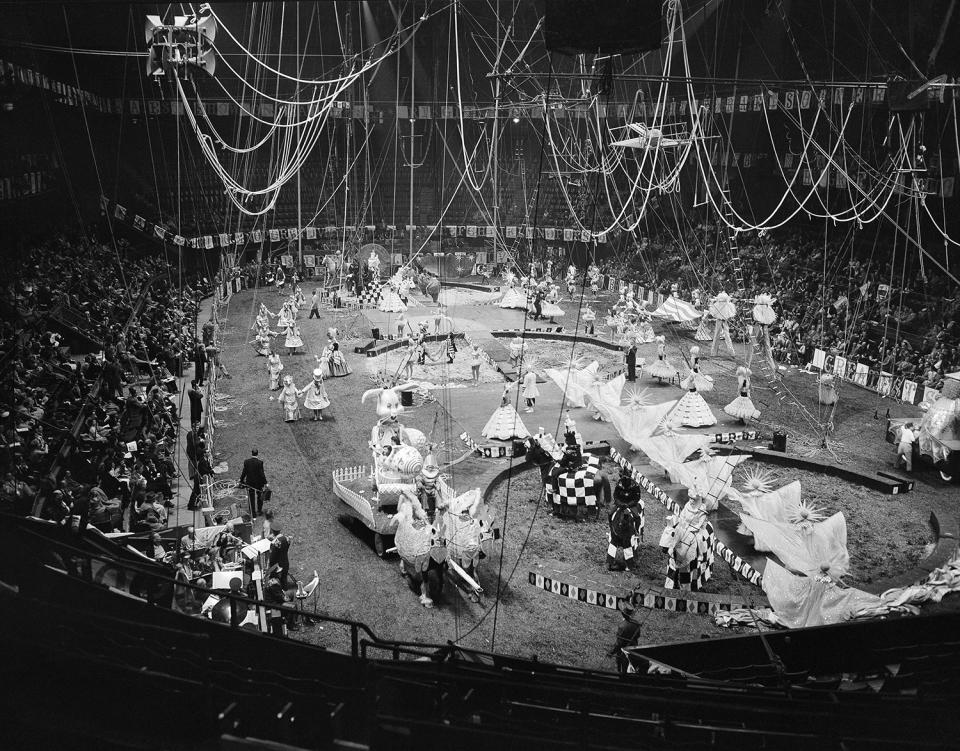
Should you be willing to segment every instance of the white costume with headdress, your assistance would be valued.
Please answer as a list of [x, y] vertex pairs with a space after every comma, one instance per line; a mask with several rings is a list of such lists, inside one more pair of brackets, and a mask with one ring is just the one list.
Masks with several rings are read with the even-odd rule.
[[712, 377], [701, 372], [700, 367], [700, 347], [695, 345], [690, 348], [690, 355], [692, 359], [692, 365], [690, 374], [688, 375], [688, 379], [693, 378], [695, 382], [697, 390], [703, 392], [707, 392], [713, 390], [714, 386], [714, 382]]
[[284, 368], [278, 353], [273, 353], [268, 356], [267, 364], [267, 368], [269, 376], [269, 387], [272, 392], [280, 388], [280, 375]]
[[754, 405], [750, 397], [750, 377], [752, 374], [748, 368], [741, 366], [737, 370], [739, 394], [733, 401], [724, 407], [724, 412], [731, 416], [743, 421], [751, 419], [759, 419], [760, 413]]
[[692, 369], [682, 385], [687, 391], [678, 403], [670, 418], [670, 424], [674, 426], [701, 427], [714, 425], [717, 421], [705, 400], [697, 389], [697, 373]]
[[327, 334], [327, 343], [317, 360], [321, 366], [327, 365], [331, 377], [342, 377], [351, 374], [352, 372], [347, 363], [344, 355], [339, 345], [337, 337], [337, 330], [334, 328], [329, 328]]
[[388, 312], [399, 313], [407, 310], [407, 306], [400, 297], [399, 292], [401, 288], [402, 278], [402, 272], [397, 272], [381, 290], [381, 298], [378, 304], [378, 309], [383, 312]]
[[673, 365], [666, 359], [665, 350], [665, 337], [661, 335], [656, 337], [658, 359], [650, 365], [647, 371], [649, 375], [661, 380], [668, 380], [673, 378], [678, 373]]
[[285, 329], [285, 346], [288, 348], [295, 349], [303, 346], [303, 341], [301, 337], [299, 328], [295, 322], [291, 322]]
[[298, 393], [304, 397], [303, 406], [308, 409], [315, 410], [321, 410], [329, 407], [331, 403], [327, 394], [323, 381], [321, 368], [316, 368], [313, 373], [314, 377], [308, 386]]
[[516, 276], [509, 272], [505, 277], [505, 281], [507, 288], [498, 305], [503, 308], [525, 309], [527, 306], [527, 300], [525, 291], [517, 287]]
[[485, 438], [504, 440], [514, 439], [524, 439], [530, 435], [516, 410], [510, 401], [510, 392], [515, 384], [511, 382], [504, 387], [501, 399], [501, 404], [486, 423], [480, 434]]
[[278, 402], [283, 409], [285, 421], [295, 421], [301, 419], [298, 390], [294, 384], [291, 376], [284, 376], [284, 384], [278, 396]]

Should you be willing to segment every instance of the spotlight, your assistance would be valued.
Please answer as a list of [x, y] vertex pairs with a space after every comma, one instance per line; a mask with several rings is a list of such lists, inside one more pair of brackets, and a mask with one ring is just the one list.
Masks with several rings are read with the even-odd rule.
[[512, 118], [512, 122], [516, 124], [517, 124], [520, 122], [520, 118], [517, 116], [515, 116]]

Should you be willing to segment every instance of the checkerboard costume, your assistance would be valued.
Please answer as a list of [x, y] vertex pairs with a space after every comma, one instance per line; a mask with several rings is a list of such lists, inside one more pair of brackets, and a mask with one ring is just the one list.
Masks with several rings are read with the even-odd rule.
[[359, 304], [361, 308], [376, 308], [380, 303], [382, 296], [382, 283], [375, 279], [370, 281], [358, 297]]
[[580, 507], [587, 507], [598, 513], [598, 492], [597, 484], [600, 479], [600, 463], [598, 457], [589, 455], [583, 465], [573, 470], [569, 470], [556, 463], [550, 473], [549, 480], [545, 487], [546, 498], [553, 508], [554, 512], [563, 515], [575, 515]]
[[669, 589], [677, 589], [695, 591], [700, 591], [712, 575], [712, 568], [714, 561], [713, 545], [715, 536], [712, 525], [705, 521], [696, 533], [695, 538], [696, 554], [692, 560], [687, 563], [679, 563], [673, 554], [668, 556], [668, 568], [664, 588]]

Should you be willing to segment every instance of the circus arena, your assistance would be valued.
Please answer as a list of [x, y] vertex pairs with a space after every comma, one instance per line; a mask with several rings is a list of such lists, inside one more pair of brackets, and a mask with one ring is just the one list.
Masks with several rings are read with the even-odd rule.
[[960, 12], [956, 2], [680, 0], [374, 0], [144, 4], [120, 2], [0, 3], [0, 229], [3, 255], [0, 534], [0, 648], [7, 678], [0, 745], [6, 748], [203, 749], [646, 748], [828, 749], [957, 748], [960, 689], [960, 139]]

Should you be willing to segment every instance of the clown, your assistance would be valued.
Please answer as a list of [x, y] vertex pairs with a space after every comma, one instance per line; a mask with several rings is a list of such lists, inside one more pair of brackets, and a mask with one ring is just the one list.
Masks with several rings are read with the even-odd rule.
[[283, 410], [284, 418], [284, 422], [293, 422], [301, 419], [301, 415], [299, 401], [299, 393], [295, 385], [291, 376], [288, 375], [283, 378], [283, 387], [278, 396], [278, 402]]
[[308, 409], [312, 410], [314, 414], [310, 421], [323, 421], [322, 410], [330, 406], [330, 402], [323, 381], [323, 373], [322, 369], [318, 367], [313, 370], [313, 381], [306, 387], [302, 390], [297, 391], [298, 396], [305, 397], [303, 406]]

